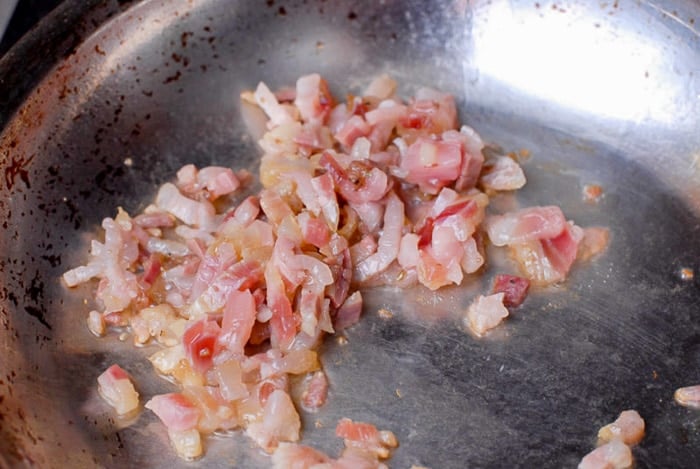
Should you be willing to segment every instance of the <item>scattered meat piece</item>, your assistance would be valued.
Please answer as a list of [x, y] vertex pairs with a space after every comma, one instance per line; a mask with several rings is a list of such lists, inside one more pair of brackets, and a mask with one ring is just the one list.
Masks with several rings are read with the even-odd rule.
[[372, 128], [361, 116], [354, 115], [346, 121], [342, 128], [333, 137], [346, 149], [350, 149], [358, 138], [362, 137], [366, 137], [370, 135]]
[[127, 373], [118, 365], [115, 364], [110, 367], [97, 378], [98, 384], [98, 390], [103, 399], [120, 415], [124, 415], [132, 412], [138, 408], [139, 404], [139, 395], [136, 391]]
[[298, 110], [303, 120], [307, 122], [318, 122], [323, 123], [330, 112], [334, 105], [334, 101], [329, 91], [326, 81], [317, 74], [312, 74], [298, 78], [296, 85], [296, 97], [294, 103]]
[[167, 227], [171, 227], [175, 224], [172, 216], [165, 212], [156, 209], [154, 212], [145, 212], [133, 218], [134, 223], [145, 229]]
[[509, 313], [503, 302], [505, 295], [504, 293], [496, 293], [488, 296], [479, 295], [468, 308], [465, 318], [465, 323], [476, 335], [480, 337], [490, 330], [497, 326]]
[[217, 338], [219, 344], [226, 346], [229, 350], [242, 356], [244, 352], [244, 348], [250, 338], [256, 317], [256, 312], [255, 299], [249, 290], [242, 291], [238, 290], [234, 290], [230, 294], [225, 307], [221, 327], [221, 331]]
[[500, 274], [495, 276], [494, 280], [494, 284], [492, 289], [492, 293], [504, 293], [503, 304], [507, 307], [518, 307], [525, 299], [528, 293], [530, 282], [526, 279], [521, 277], [510, 275]]
[[181, 194], [179, 190], [174, 184], [166, 183], [160, 189], [156, 198], [156, 205], [160, 208], [176, 217], [188, 225], [195, 226], [207, 229], [213, 227], [215, 210], [212, 204], [206, 201], [196, 201]]
[[265, 404], [263, 413], [262, 420], [249, 425], [247, 432], [256, 443], [268, 452], [272, 452], [278, 445], [281, 441], [294, 442], [299, 441], [301, 421], [289, 395], [285, 391], [277, 389], [273, 391], [269, 396]]
[[635, 410], [627, 410], [620, 413], [616, 421], [601, 428], [598, 433], [599, 442], [600, 446], [585, 456], [579, 464], [578, 469], [625, 469], [631, 467], [633, 458], [630, 446], [635, 445], [640, 442], [644, 435], [645, 422]]
[[553, 239], [560, 235], [566, 227], [566, 220], [560, 208], [555, 206], [535, 207], [523, 209], [517, 212], [488, 217], [485, 223], [487, 232], [492, 243], [497, 246], [516, 245], [544, 239]]
[[436, 193], [447, 184], [459, 178], [463, 155], [459, 142], [451, 141], [436, 141], [429, 138], [421, 137], [409, 147], [401, 163], [401, 169], [407, 173], [406, 181], [419, 185], [424, 192], [431, 193]]
[[600, 185], [594, 184], [585, 184], [583, 188], [583, 197], [585, 202], [592, 203], [597, 203], [603, 195], [603, 189]]
[[386, 74], [382, 74], [372, 81], [363, 92], [363, 96], [371, 96], [383, 100], [391, 97], [395, 92], [398, 85], [396, 81]]
[[200, 169], [198, 173], [197, 178], [198, 185], [207, 189], [210, 200], [214, 200], [222, 196], [234, 193], [241, 186], [241, 182], [234, 172], [229, 168], [214, 166], [211, 166]]
[[356, 265], [353, 277], [359, 282], [365, 281], [370, 277], [383, 271], [395, 260], [398, 255], [402, 229], [404, 221], [404, 205], [395, 194], [390, 194], [385, 211], [382, 233], [378, 241], [378, 247], [376, 252]]
[[154, 412], [170, 431], [180, 432], [196, 428], [201, 412], [187, 397], [179, 393], [169, 393], [171, 394], [156, 395], [144, 405], [146, 408]]
[[87, 322], [88, 328], [93, 334], [99, 337], [104, 336], [106, 329], [106, 324], [103, 314], [97, 311], [93, 310], [89, 313]]
[[129, 318], [135, 344], [145, 344], [152, 338], [156, 338], [158, 342], [172, 345], [179, 342], [170, 329], [175, 320], [175, 314], [172, 308], [166, 303], [152, 307], [141, 309], [138, 315], [134, 315]]
[[194, 199], [205, 198], [212, 201], [222, 196], [230, 194], [234, 192], [241, 186], [241, 182], [235, 173], [229, 168], [214, 166], [197, 169], [194, 165], [190, 164], [180, 169], [177, 174], [177, 187], [187, 196]]
[[201, 440], [200, 432], [195, 429], [193, 429], [178, 431], [169, 429], [168, 434], [170, 441], [179, 457], [185, 460], [191, 461], [201, 456], [203, 450]]
[[632, 454], [630, 448], [619, 440], [614, 440], [595, 449], [585, 456], [578, 465], [578, 469], [625, 469], [630, 467], [633, 462]]
[[346, 446], [341, 455], [338, 459], [334, 460], [328, 456], [310, 447], [296, 444], [282, 442], [273, 455], [273, 469], [280, 469], [388, 469], [387, 466], [379, 461], [379, 457], [376, 452], [370, 451], [354, 446]]
[[236, 359], [230, 359], [217, 365], [214, 370], [214, 378], [219, 386], [219, 392], [224, 400], [231, 401], [248, 397], [250, 393], [247, 387], [243, 381], [243, 371], [240, 362]]
[[598, 433], [598, 440], [606, 443], [614, 440], [618, 440], [629, 446], [637, 445], [644, 437], [645, 423], [637, 411], [633, 410], [624, 410], [615, 421], [601, 428]]
[[460, 175], [455, 184], [455, 190], [462, 191], [473, 188], [476, 184], [482, 169], [484, 158], [482, 151], [484, 145], [479, 135], [471, 128], [467, 126], [462, 126], [459, 132], [464, 148], [464, 157], [460, 171]]
[[343, 451], [340, 458], [335, 461], [334, 465], [334, 469], [388, 469], [388, 466], [379, 461], [377, 455], [371, 452], [352, 447], [346, 447]]
[[313, 411], [318, 409], [324, 405], [326, 401], [328, 389], [328, 381], [326, 375], [323, 371], [316, 371], [307, 382], [305, 389], [302, 395], [301, 402], [305, 409]]
[[567, 224], [562, 232], [557, 236], [553, 238], [512, 245], [511, 250], [513, 256], [519, 263], [521, 268], [531, 281], [542, 285], [546, 285], [563, 281], [566, 277], [577, 256], [579, 244], [583, 236], [583, 230], [579, 227]]
[[182, 339], [186, 354], [191, 364], [195, 370], [202, 372], [206, 371], [212, 366], [215, 349], [221, 329], [217, 322], [207, 318], [203, 318], [189, 327], [185, 332]]
[[343, 418], [338, 423], [336, 427], [336, 436], [343, 438], [346, 446], [370, 452], [376, 454], [379, 458], [384, 459], [388, 458], [390, 453], [390, 449], [394, 448], [399, 445], [392, 431], [379, 431], [374, 425], [360, 422], [354, 422], [347, 418]]
[[258, 86], [254, 94], [254, 100], [257, 105], [260, 106], [270, 119], [269, 126], [273, 127], [294, 122], [295, 120], [294, 116], [290, 110], [290, 108], [284, 106], [279, 103], [276, 97], [262, 81]]
[[311, 469], [315, 467], [322, 467], [331, 460], [328, 456], [310, 447], [286, 442], [281, 442], [272, 456], [273, 469]]
[[363, 302], [361, 292], [356, 291], [346, 299], [342, 306], [337, 311], [333, 324], [335, 330], [340, 331], [358, 322], [361, 315]]
[[526, 179], [523, 171], [519, 164], [508, 156], [499, 156], [487, 161], [484, 165], [484, 172], [480, 178], [481, 184], [487, 191], [512, 191], [522, 188], [526, 183]]
[[700, 409], [700, 385], [693, 385], [695, 386], [684, 387], [680, 388], [675, 391], [674, 396], [675, 401], [681, 405], [695, 409]]

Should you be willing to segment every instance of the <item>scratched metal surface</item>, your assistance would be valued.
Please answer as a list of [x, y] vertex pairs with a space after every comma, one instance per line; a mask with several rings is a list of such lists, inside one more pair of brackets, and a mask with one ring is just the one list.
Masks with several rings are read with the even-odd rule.
[[[690, 1], [548, 2], [504, 1], [269, 1], [186, 0], [81, 2], [69, 0], [0, 61], [0, 213], [4, 228], [0, 234], [0, 465], [51, 467], [269, 467], [270, 461], [239, 434], [208, 439], [205, 457], [188, 465], [176, 459], [155, 416], [145, 411], [133, 422], [115, 422], [95, 392], [95, 377], [108, 365], [117, 361], [135, 376], [144, 399], [170, 386], [153, 376], [146, 353], [114, 338], [95, 340], [84, 326], [90, 287], [67, 293], [57, 278], [64, 270], [85, 261], [87, 242], [101, 220], [119, 206], [138, 211], [181, 164], [216, 164], [255, 169], [258, 153], [239, 112], [238, 93], [264, 79], [273, 87], [290, 83], [299, 75], [317, 70], [327, 77], [336, 92], [360, 89], [375, 73], [390, 72], [401, 82], [404, 94], [423, 84], [445, 89], [457, 95], [462, 119], [506, 151], [530, 150], [531, 158], [523, 165], [530, 183], [515, 197], [494, 201], [501, 206], [558, 203], [579, 225], [607, 225], [613, 234], [608, 252], [593, 262], [576, 267], [565, 285], [534, 292], [505, 324], [485, 339], [478, 340], [462, 329], [459, 316], [474, 295], [487, 289], [493, 273], [515, 268], [496, 252], [484, 273], [460, 287], [437, 292], [380, 290], [367, 291], [364, 320], [346, 333], [347, 345], [330, 338], [323, 347], [323, 363], [332, 383], [329, 402], [317, 415], [305, 415], [304, 442], [334, 454], [341, 448], [332, 431], [339, 416], [368, 421], [395, 432], [401, 443], [390, 462], [391, 467], [571, 467], [595, 445], [596, 430], [626, 408], [636, 408], [647, 421], [647, 436], [634, 451], [638, 467], [696, 467], [700, 456], [700, 414], [673, 404], [672, 393], [679, 386], [700, 383], [700, 293], [698, 280], [681, 280], [680, 268], [700, 269], [700, 144], [698, 3]], [[606, 194], [596, 206], [581, 202], [581, 189], [587, 183], [601, 184]], [[389, 320], [375, 313], [380, 307], [395, 313]]]

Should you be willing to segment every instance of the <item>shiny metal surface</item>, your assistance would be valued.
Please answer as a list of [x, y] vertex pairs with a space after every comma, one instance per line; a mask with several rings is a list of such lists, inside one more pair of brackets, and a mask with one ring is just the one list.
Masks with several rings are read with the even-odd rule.
[[[700, 5], [694, 1], [442, 1], [294, 1], [168, 0], [133, 2], [68, 1], [0, 62], [0, 175], [0, 213], [5, 227], [0, 236], [0, 464], [45, 467], [267, 467], [270, 462], [241, 435], [208, 439], [206, 457], [188, 465], [176, 459], [155, 416], [144, 411], [135, 422], [116, 422], [96, 394], [95, 378], [107, 365], [118, 361], [135, 376], [143, 398], [168, 389], [168, 383], [154, 378], [144, 352], [114, 338], [96, 340], [84, 327], [90, 288], [67, 293], [57, 277], [86, 258], [87, 242], [102, 218], [119, 206], [138, 211], [180, 165], [191, 162], [255, 168], [258, 152], [239, 113], [238, 93], [262, 80], [276, 87], [314, 70], [325, 75], [336, 92], [360, 88], [372, 76], [386, 71], [398, 78], [405, 93], [422, 84], [445, 89], [457, 95], [462, 118], [504, 151], [530, 150], [531, 157], [524, 166], [530, 183], [514, 200], [503, 197], [494, 204], [558, 204], [581, 225], [608, 225], [613, 237], [605, 256], [576, 268], [564, 286], [534, 292], [497, 332], [479, 341], [460, 328], [459, 316], [474, 295], [490, 287], [489, 276], [509, 263], [497, 256], [483, 275], [469, 280], [464, 287], [433, 292], [368, 291], [364, 320], [347, 332], [348, 344], [328, 340], [323, 361], [332, 385], [328, 405], [315, 415], [305, 415], [304, 441], [336, 455], [340, 445], [333, 435], [334, 423], [343, 415], [395, 431], [401, 444], [390, 463], [391, 467], [571, 467], [594, 446], [597, 429], [624, 409], [636, 408], [647, 421], [647, 436], [634, 451], [638, 467], [696, 467], [700, 456], [700, 414], [673, 404], [674, 388], [700, 382], [700, 283], [680, 278], [680, 268], [700, 269]], [[582, 202], [581, 191], [585, 183], [601, 184], [606, 194], [597, 206]], [[390, 320], [375, 314], [380, 306], [395, 312]]]

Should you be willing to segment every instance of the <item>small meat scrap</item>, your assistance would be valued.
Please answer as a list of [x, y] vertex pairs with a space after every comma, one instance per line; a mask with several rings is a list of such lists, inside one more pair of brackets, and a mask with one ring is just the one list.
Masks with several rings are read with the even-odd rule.
[[630, 448], [622, 442], [617, 440], [614, 440], [595, 449], [585, 456], [578, 465], [578, 469], [625, 469], [630, 467], [633, 462], [633, 457]]
[[203, 413], [192, 400], [180, 392], [155, 396], [145, 404], [146, 408], [154, 412], [166, 427], [170, 441], [178, 456], [186, 460], [191, 460], [199, 457], [202, 453], [201, 435], [196, 426]]
[[195, 428], [201, 415], [199, 408], [186, 395], [179, 393], [171, 393], [155, 396], [145, 404], [145, 407], [155, 413], [169, 430], [180, 431], [188, 430]]
[[318, 409], [324, 405], [327, 399], [328, 387], [328, 381], [326, 375], [323, 371], [316, 371], [306, 383], [306, 386], [301, 398], [302, 404], [305, 409], [313, 411]]
[[87, 321], [88, 329], [96, 336], [100, 337], [104, 335], [106, 330], [106, 325], [104, 317], [100, 312], [93, 310], [89, 313]]
[[250, 424], [247, 429], [247, 433], [261, 448], [271, 453], [275, 450], [281, 441], [295, 442], [300, 439], [300, 433], [301, 423], [300, 418], [288, 393], [283, 390], [275, 389], [269, 396], [264, 406], [262, 419]]
[[120, 415], [129, 414], [138, 408], [139, 404], [139, 395], [135, 389], [127, 373], [119, 365], [115, 364], [110, 367], [97, 378], [99, 395]]
[[618, 440], [630, 446], [638, 444], [643, 439], [645, 428], [645, 422], [636, 410], [624, 410], [615, 421], [601, 428], [598, 433], [599, 441], [608, 443], [613, 440]]
[[483, 171], [480, 180], [482, 187], [487, 191], [512, 191], [522, 188], [526, 183], [526, 177], [520, 165], [514, 160], [507, 156], [498, 156], [488, 160], [484, 164]]
[[603, 189], [600, 185], [594, 184], [585, 184], [583, 188], [583, 197], [585, 202], [592, 203], [597, 203], [603, 195]]
[[507, 309], [504, 305], [504, 300], [505, 294], [501, 292], [486, 296], [480, 295], [475, 299], [469, 307], [464, 319], [467, 326], [479, 337], [483, 336], [486, 332], [495, 327], [509, 314]]
[[677, 389], [674, 394], [674, 398], [677, 403], [683, 406], [695, 409], [700, 409], [700, 385], [693, 385], [695, 386], [684, 387]]
[[519, 264], [522, 270], [531, 281], [543, 285], [553, 284], [564, 280], [577, 257], [579, 245], [584, 235], [582, 228], [567, 220], [559, 207], [555, 206], [528, 207], [516, 212], [486, 217], [485, 225], [489, 238], [495, 246], [510, 246], [512, 255]]
[[379, 460], [389, 458], [390, 450], [399, 444], [391, 431], [380, 431], [372, 424], [357, 422], [344, 418], [339, 421], [336, 430], [336, 436], [344, 438], [345, 447], [340, 457], [335, 459], [313, 448], [295, 443], [281, 442], [272, 456], [273, 469], [329, 469], [333, 468], [340, 469], [360, 468], [365, 469], [388, 469], [386, 465]]
[[344, 438], [346, 448], [353, 448], [365, 451], [374, 454], [381, 459], [385, 459], [389, 457], [391, 449], [398, 446], [398, 442], [394, 434], [389, 431], [380, 431], [372, 424], [360, 422], [354, 422], [347, 418], [341, 419], [336, 427], [336, 436]]
[[273, 469], [309, 469], [319, 465], [324, 465], [330, 462], [331, 458], [325, 454], [308, 446], [284, 442], [279, 444], [277, 449], [272, 456]]
[[516, 276], [504, 274], [495, 275], [492, 293], [504, 293], [503, 304], [507, 307], [518, 307], [525, 299], [529, 289], [530, 283], [528, 279]]
[[598, 433], [598, 440], [599, 446], [584, 457], [578, 465], [578, 469], [627, 469], [633, 464], [633, 456], [630, 447], [639, 443], [644, 436], [645, 422], [636, 410], [624, 410], [615, 421], [601, 428]]

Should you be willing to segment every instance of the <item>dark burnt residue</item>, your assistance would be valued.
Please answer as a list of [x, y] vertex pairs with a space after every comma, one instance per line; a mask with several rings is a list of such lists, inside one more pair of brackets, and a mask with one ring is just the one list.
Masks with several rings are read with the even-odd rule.
[[176, 53], [173, 53], [171, 57], [177, 63], [181, 63], [184, 67], [188, 67], [190, 62], [190, 59], [186, 56], [180, 55]]
[[122, 113], [124, 108], [122, 103], [121, 105], [121, 103], [115, 108], [114, 113], [113, 123], [115, 124], [118, 122], [120, 114]]
[[43, 302], [44, 296], [44, 283], [39, 272], [37, 270], [34, 276], [31, 281], [29, 285], [25, 290], [25, 299], [31, 300], [35, 303], [39, 303]]
[[6, 158], [10, 159], [10, 163], [5, 167], [5, 182], [8, 190], [12, 190], [16, 182], [17, 175], [24, 182], [28, 189], [30, 185], [29, 173], [27, 168], [34, 158], [35, 155], [25, 158], [21, 156], [10, 155], [6, 154]]
[[286, 16], [287, 12], [286, 8], [284, 6], [280, 6], [277, 11], [277, 14], [280, 16]]
[[25, 312], [31, 316], [35, 317], [41, 324], [50, 330], [52, 330], [52, 328], [46, 320], [44, 316], [44, 311], [40, 308], [33, 306], [29, 305], [24, 307]]
[[182, 47], [185, 48], [187, 47], [189, 39], [195, 34], [192, 32], [183, 32], [180, 38]]
[[45, 255], [41, 255], [41, 258], [46, 261], [51, 265], [51, 267], [55, 268], [61, 265], [62, 261], [61, 255], [59, 254], [43, 254]]
[[65, 202], [65, 206], [69, 209], [69, 213], [67, 220], [74, 224], [73, 225], [75, 230], [79, 230], [82, 225], [82, 217], [79, 209], [72, 200], [66, 198]]
[[34, 317], [49, 330], [53, 329], [46, 319], [44, 312], [44, 294], [45, 286], [43, 280], [39, 271], [36, 271], [28, 285], [24, 284], [25, 291], [24, 296], [24, 300], [25, 304], [24, 309], [26, 313]]
[[44, 252], [40, 256], [41, 259], [49, 263], [51, 267], [55, 268], [61, 265], [61, 254], [57, 254], [54, 248], [53, 242], [42, 242], [37, 246], [39, 251]]
[[351, 10], [348, 14], [347, 17], [350, 21], [357, 19], [358, 15], [355, 12]]
[[94, 180], [95, 182], [95, 187], [99, 188], [110, 195], [113, 195], [117, 192], [110, 188], [108, 183], [114, 179], [122, 177], [125, 173], [123, 166], [121, 165], [118, 166], [106, 165], [105, 169], [97, 173]]
[[167, 84], [178, 81], [182, 75], [182, 74], [178, 69], [175, 74], [167, 77], [166, 78], [163, 82], [163, 84]]
[[7, 298], [12, 302], [14, 306], [18, 306], [18, 299], [14, 291], [8, 291]]

